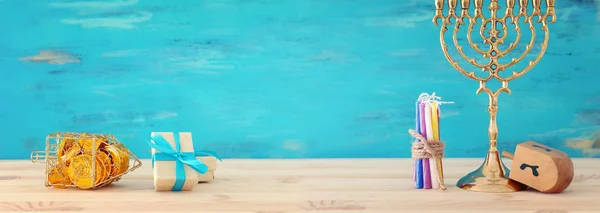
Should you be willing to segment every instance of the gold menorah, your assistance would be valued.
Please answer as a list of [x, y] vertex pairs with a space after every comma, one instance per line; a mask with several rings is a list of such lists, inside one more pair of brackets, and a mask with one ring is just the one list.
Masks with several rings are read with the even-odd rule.
[[[547, 23], [549, 17], [552, 24], [557, 20], [554, 7], [555, 0], [546, 0], [546, 12], [542, 14], [541, 4], [543, 0], [532, 0], [532, 12], [528, 12], [529, 0], [519, 0], [519, 13], [514, 12], [516, 0], [506, 0], [505, 14], [501, 17], [497, 16], [500, 9], [498, 0], [491, 0], [488, 9], [491, 15], [486, 18], [482, 12], [484, 0], [474, 0], [474, 15], [469, 15], [470, 0], [461, 0], [460, 15], [456, 13], [458, 0], [448, 0], [448, 15], [443, 15], [444, 0], [435, 0], [435, 15], [432, 21], [439, 26], [438, 20], [441, 19], [440, 41], [444, 55], [451, 65], [461, 73], [469, 78], [479, 82], [480, 86], [476, 94], [483, 92], [487, 94], [489, 98], [488, 108], [490, 119], [488, 132], [489, 138], [489, 148], [484, 162], [480, 168], [466, 175], [458, 181], [457, 186], [466, 190], [486, 192], [510, 192], [524, 190], [523, 185], [508, 179], [509, 171], [502, 162], [497, 147], [497, 141], [498, 131], [496, 118], [498, 109], [498, 97], [503, 92], [512, 93], [508, 86], [509, 82], [524, 75], [536, 65], [544, 55], [549, 39], [549, 34]], [[454, 18], [453, 42], [460, 56], [470, 64], [488, 73], [486, 77], [480, 77], [473, 72], [469, 72], [450, 56], [445, 40], [445, 34], [448, 30], [448, 26], [452, 24]], [[535, 44], [536, 32], [535, 24], [541, 24], [541, 29], [544, 33], [544, 37], [539, 54], [522, 69], [517, 71], [513, 71], [511, 75], [504, 77], [499, 74], [518, 63], [526, 57]], [[499, 60], [515, 49], [521, 38], [520, 19], [524, 19], [523, 24], [527, 25], [532, 34], [531, 39], [524, 51], [518, 58], [514, 58], [508, 63], [500, 63]], [[469, 20], [466, 37], [471, 49], [490, 61], [485, 64], [478, 63], [474, 58], [469, 58], [464, 52], [457, 39], [460, 26], [466, 25], [464, 20]], [[488, 50], [483, 50], [472, 41], [471, 34], [479, 18], [481, 21], [479, 33], [485, 45], [489, 46]], [[516, 36], [515, 40], [502, 50], [498, 47], [504, 43], [508, 33], [508, 24], [513, 24]], [[485, 85], [494, 78], [501, 83], [501, 87], [493, 91]]]

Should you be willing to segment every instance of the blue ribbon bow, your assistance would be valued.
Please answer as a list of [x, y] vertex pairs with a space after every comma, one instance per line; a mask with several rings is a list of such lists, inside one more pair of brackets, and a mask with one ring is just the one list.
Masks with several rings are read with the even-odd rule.
[[[173, 149], [169, 142], [164, 139], [160, 134], [156, 133], [151, 133], [151, 139], [148, 143], [151, 147], [161, 152], [155, 153], [152, 157], [152, 165], [154, 168], [154, 161], [176, 161], [176, 181], [171, 191], [180, 191], [185, 183], [186, 177], [184, 165], [186, 165], [192, 168], [201, 174], [205, 174], [208, 170], [208, 166], [201, 161], [196, 159], [196, 153], [192, 152], [181, 152], [179, 133], [174, 131], [174, 137], [176, 149]], [[217, 157], [213, 152], [207, 151], [199, 152], [200, 156], [214, 156], [221, 161], [221, 158]]]

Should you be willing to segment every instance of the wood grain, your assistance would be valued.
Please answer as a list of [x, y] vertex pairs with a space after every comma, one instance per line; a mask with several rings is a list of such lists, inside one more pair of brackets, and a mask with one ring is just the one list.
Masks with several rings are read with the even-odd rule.
[[600, 159], [573, 159], [575, 167], [575, 180], [567, 190], [560, 194], [545, 194], [529, 191], [506, 194], [492, 194], [464, 191], [454, 186], [458, 178], [481, 164], [481, 159], [444, 159], [446, 183], [450, 188], [446, 191], [414, 189], [411, 171], [412, 161], [408, 159], [304, 159], [300, 160], [226, 160], [220, 164], [214, 182], [200, 184], [188, 192], [154, 192], [150, 164], [146, 160], [143, 167], [126, 176], [119, 182], [105, 188], [93, 191], [46, 188], [43, 184], [43, 165], [22, 161], [0, 161], [0, 212], [13, 211], [42, 211], [57, 212], [74, 211], [97, 212], [154, 212], [158, 211], [189, 212], [278, 213], [311, 212], [341, 213], [348, 212], [381, 213], [404, 212], [444, 212], [467, 213], [489, 212], [530, 213], [567, 213], [598, 212], [600, 204], [597, 200], [600, 195]]

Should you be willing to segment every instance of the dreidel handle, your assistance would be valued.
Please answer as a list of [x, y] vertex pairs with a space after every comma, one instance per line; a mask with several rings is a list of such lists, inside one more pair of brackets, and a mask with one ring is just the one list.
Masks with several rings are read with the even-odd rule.
[[514, 154], [506, 151], [503, 151], [502, 154], [503, 157], [513, 160], [514, 155], [512, 155]]

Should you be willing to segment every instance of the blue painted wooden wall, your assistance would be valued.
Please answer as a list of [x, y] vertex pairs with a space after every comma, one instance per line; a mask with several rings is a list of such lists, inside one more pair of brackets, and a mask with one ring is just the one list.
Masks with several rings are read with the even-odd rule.
[[[487, 96], [474, 94], [478, 84], [464, 77], [451, 67], [441, 53], [438, 28], [432, 24], [433, 0], [178, 0], [47, 1], [30, 0], [0, 0], [0, 99], [0, 159], [28, 158], [30, 150], [43, 148], [45, 135], [59, 131], [96, 132], [113, 133], [141, 157], [150, 157], [145, 143], [151, 131], [193, 131], [196, 148], [214, 150], [225, 157], [250, 158], [395, 157], [408, 157], [410, 139], [406, 130], [414, 126], [414, 102], [420, 92], [433, 92], [456, 104], [443, 106], [442, 137], [447, 144], [447, 157], [483, 157], [487, 144]], [[597, 63], [600, 58], [600, 3], [589, 0], [557, 1], [558, 22], [550, 26], [551, 36], [547, 54], [531, 72], [510, 84], [514, 94], [501, 96], [499, 117], [500, 149], [511, 150], [517, 143], [532, 139], [562, 149], [575, 156], [596, 156], [594, 141], [600, 140], [600, 88], [596, 82], [600, 75]], [[524, 51], [523, 44], [516, 51]]]

